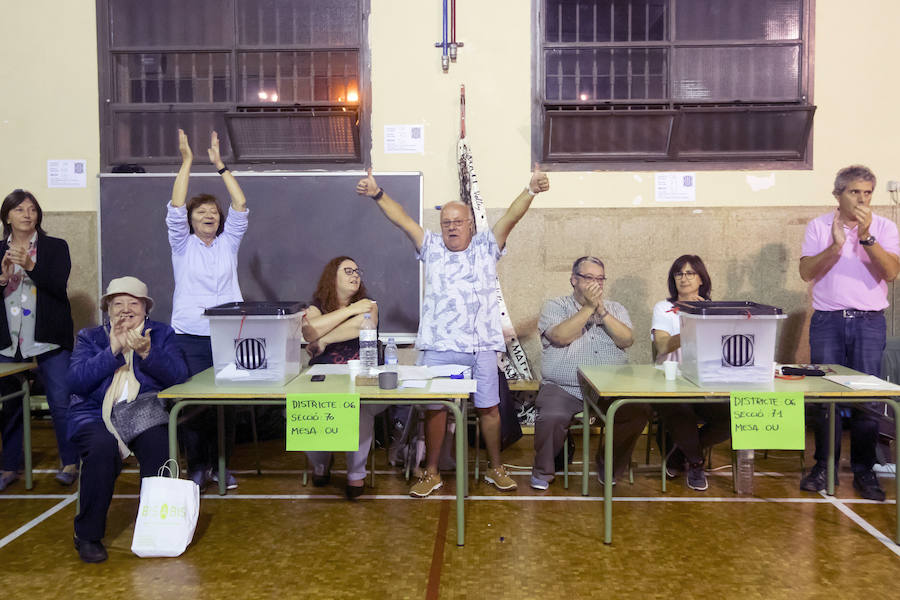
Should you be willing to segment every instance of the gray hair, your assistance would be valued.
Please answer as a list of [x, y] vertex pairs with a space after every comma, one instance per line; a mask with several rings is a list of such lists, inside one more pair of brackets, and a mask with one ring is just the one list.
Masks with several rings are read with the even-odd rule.
[[862, 180], [867, 182], [871, 182], [874, 188], [877, 182], [875, 174], [867, 167], [863, 165], [852, 165], [842, 169], [837, 173], [834, 184], [833, 194], [838, 195], [844, 192], [848, 185], [853, 181], [858, 180]]
[[590, 262], [598, 265], [605, 270], [605, 266], [603, 262], [598, 258], [591, 256], [582, 256], [574, 261], [572, 268], [572, 274], [578, 273], [578, 268], [585, 262]]

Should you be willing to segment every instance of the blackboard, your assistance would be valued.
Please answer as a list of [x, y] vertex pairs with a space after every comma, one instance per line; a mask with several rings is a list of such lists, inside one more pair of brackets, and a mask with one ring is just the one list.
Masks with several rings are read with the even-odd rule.
[[[379, 304], [379, 328], [381, 335], [414, 336], [418, 327], [421, 279], [413, 245], [403, 232], [389, 222], [373, 200], [355, 194], [355, 186], [363, 172], [331, 174], [236, 174], [250, 209], [248, 230], [240, 247], [238, 276], [245, 301], [310, 301], [323, 266], [334, 256], [351, 255], [362, 269], [369, 294]], [[146, 282], [154, 299], [153, 319], [169, 323], [174, 286], [171, 253], [165, 224], [166, 204], [170, 200], [175, 174], [101, 175], [100, 189], [101, 285], [104, 289], [110, 279], [131, 274]], [[378, 174], [378, 183], [415, 219], [422, 222], [421, 174], [408, 174]], [[194, 174], [190, 179], [188, 198], [203, 192], [213, 194], [227, 207], [229, 196], [218, 174]]]

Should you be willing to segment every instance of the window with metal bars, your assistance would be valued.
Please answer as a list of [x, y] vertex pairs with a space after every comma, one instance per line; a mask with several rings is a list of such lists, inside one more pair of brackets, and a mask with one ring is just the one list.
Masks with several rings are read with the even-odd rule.
[[363, 109], [368, 77], [362, 70], [364, 49], [363, 13], [368, 0], [98, 0], [98, 38], [101, 94], [101, 156], [106, 169], [123, 162], [146, 165], [179, 163], [177, 128], [186, 130], [196, 152], [204, 147], [212, 130], [218, 131], [225, 160], [238, 161], [305, 163], [361, 163], [360, 136], [368, 134], [368, 116]]
[[759, 166], [772, 161], [789, 168], [808, 166], [814, 107], [811, 103], [810, 41], [813, 0], [538, 0], [536, 104], [541, 113], [533, 119], [535, 157], [545, 162], [586, 166], [597, 163], [628, 169], [641, 162], [680, 163], [698, 161]]

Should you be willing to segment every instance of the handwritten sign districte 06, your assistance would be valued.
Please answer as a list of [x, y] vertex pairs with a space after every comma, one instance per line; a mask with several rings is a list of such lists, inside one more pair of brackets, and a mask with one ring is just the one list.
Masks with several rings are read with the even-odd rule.
[[732, 443], [733, 449], [804, 449], [805, 441], [804, 396], [799, 392], [784, 393], [747, 391], [749, 392], [732, 392], [730, 399]]
[[359, 420], [360, 398], [358, 394], [288, 394], [286, 400], [286, 451], [357, 451], [359, 444]]

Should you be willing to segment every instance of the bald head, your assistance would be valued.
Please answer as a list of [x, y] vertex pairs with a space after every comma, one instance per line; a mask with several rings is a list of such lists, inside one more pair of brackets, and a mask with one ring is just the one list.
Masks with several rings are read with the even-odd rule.
[[455, 252], [466, 250], [474, 234], [474, 224], [471, 211], [468, 205], [458, 201], [453, 201], [445, 204], [442, 208], [440, 217], [442, 236], [445, 246], [450, 250]]

